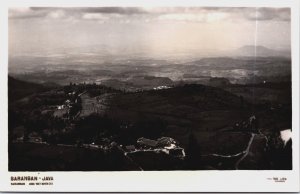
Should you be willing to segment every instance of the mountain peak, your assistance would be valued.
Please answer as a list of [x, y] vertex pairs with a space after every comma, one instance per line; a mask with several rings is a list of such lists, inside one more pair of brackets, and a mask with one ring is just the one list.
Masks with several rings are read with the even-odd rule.
[[278, 50], [271, 49], [264, 46], [258, 45], [246, 45], [239, 48], [234, 51], [235, 55], [240, 56], [256, 56], [254, 55], [261, 57], [290, 57], [290, 52]]

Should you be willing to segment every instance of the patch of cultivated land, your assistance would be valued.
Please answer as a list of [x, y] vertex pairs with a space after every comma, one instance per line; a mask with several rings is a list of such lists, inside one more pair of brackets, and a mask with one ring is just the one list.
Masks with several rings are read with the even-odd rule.
[[256, 104], [263, 101], [268, 101], [278, 103], [283, 103], [283, 104], [287, 103], [291, 101], [291, 83], [287, 82], [282, 82], [284, 83], [268, 83], [264, 84], [246, 85], [231, 85], [224, 87], [225, 90], [230, 92], [239, 96], [243, 96], [246, 100], [254, 104]]
[[234, 126], [235, 122], [247, 119], [252, 114], [245, 108], [241, 107], [241, 103], [240, 98], [225, 91], [215, 88], [198, 85], [196, 86], [185, 86], [181, 88], [168, 89], [163, 91], [148, 91], [141, 93], [133, 93], [116, 96], [113, 100], [109, 111], [112, 116], [122, 119], [127, 119], [133, 122], [141, 115], [145, 115], [145, 117], [156, 117], [162, 120], [167, 126], [164, 131], [164, 135], [172, 137], [179, 141], [183, 147], [188, 148], [189, 139], [189, 134], [193, 133], [197, 141], [199, 148], [199, 154], [210, 154], [214, 153], [223, 154], [234, 154], [243, 151], [246, 147], [250, 137], [249, 133], [239, 132], [223, 132], [228, 127]]
[[87, 93], [81, 95], [82, 107], [81, 114], [80, 112], [80, 117], [83, 117], [88, 116], [94, 113], [99, 114], [104, 114], [107, 108], [109, 99], [112, 94], [104, 94], [99, 96], [93, 97], [89, 97], [91, 96]]

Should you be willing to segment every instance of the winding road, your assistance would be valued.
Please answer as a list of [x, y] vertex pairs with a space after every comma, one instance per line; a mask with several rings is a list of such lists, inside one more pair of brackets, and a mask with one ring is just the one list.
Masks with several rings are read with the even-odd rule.
[[226, 155], [218, 154], [212, 153], [214, 154], [200, 155], [203, 156], [211, 156], [225, 158], [230, 158], [237, 157], [241, 155], [243, 155], [235, 164], [234, 166], [236, 170], [239, 170], [239, 164], [246, 158], [249, 153], [249, 151], [250, 149], [256, 134], [255, 133], [251, 133], [251, 136], [246, 149], [243, 151], [236, 154]]
[[239, 165], [242, 161], [243, 160], [247, 157], [248, 154], [254, 138], [255, 136], [255, 135], [253, 132], [251, 135], [250, 141], [249, 139], [248, 145], [245, 151], [244, 150], [245, 154], [235, 163], [235, 169], [238, 170]]

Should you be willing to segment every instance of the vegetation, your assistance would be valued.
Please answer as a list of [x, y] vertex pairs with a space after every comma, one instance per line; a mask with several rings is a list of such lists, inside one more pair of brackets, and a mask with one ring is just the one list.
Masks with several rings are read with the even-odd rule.
[[[256, 134], [250, 152], [255, 159], [247, 159], [239, 165], [243, 169], [291, 169], [290, 160], [279, 160], [280, 157], [290, 158], [291, 154], [291, 147], [284, 147], [278, 137], [279, 130], [291, 128], [291, 104], [282, 102], [290, 102], [286, 87], [279, 84], [263, 86], [259, 85], [240, 86], [236, 85], [226, 85], [225, 90], [215, 87], [196, 84], [189, 84], [166, 89], [129, 92], [120, 91], [106, 86], [94, 84], [77, 84], [71, 83], [66, 86], [46, 89], [41, 86], [36, 86], [39, 90], [34, 90], [29, 94], [22, 94], [20, 99], [9, 98], [9, 145], [10, 170], [41, 170], [45, 169], [62, 170], [101, 170], [106, 169], [119, 170], [138, 169], [133, 163], [125, 159], [119, 145], [134, 145], [139, 137], [143, 137], [151, 139], [156, 139], [163, 136], [171, 137], [177, 140], [186, 151], [188, 157], [183, 162], [162, 154], [154, 155], [150, 153], [132, 155], [131, 157], [140, 164], [144, 164], [145, 170], [182, 169], [235, 169], [235, 163], [240, 159], [240, 155], [228, 158], [221, 157], [217, 155], [235, 155], [242, 152], [246, 149], [252, 134]], [[252, 89], [263, 91], [263, 95], [259, 95], [255, 103], [248, 100]], [[254, 131], [248, 124], [248, 119], [254, 115], [257, 120]], [[88, 145], [102, 146], [102, 151], [96, 152], [84, 147]], [[90, 109], [87, 114], [80, 114], [88, 108], [85, 106], [98, 107], [98, 109]], [[22, 81], [15, 83], [20, 83], [24, 88], [32, 86], [28, 83]], [[43, 162], [38, 165], [32, 165], [27, 162], [35, 164], [34, 160]], [[23, 136], [23, 144], [15, 141]], [[274, 92], [282, 97], [274, 99]], [[269, 145], [265, 143], [266, 138], [270, 140]], [[11, 94], [15, 93], [14, 88], [10, 89]], [[66, 156], [60, 155], [61, 152], [65, 152]], [[48, 162], [55, 158], [53, 163]], [[37, 146], [34, 142], [42, 144]], [[15, 92], [19, 91], [17, 86]], [[267, 94], [271, 94], [269, 99]]]

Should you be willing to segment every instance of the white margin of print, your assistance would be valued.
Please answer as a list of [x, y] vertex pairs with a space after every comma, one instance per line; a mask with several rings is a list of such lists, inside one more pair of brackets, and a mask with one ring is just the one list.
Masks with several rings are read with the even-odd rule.
[[[190, 0], [181, 1], [177, 0], [153, 0], [149, 1], [145, 0], [134, 1], [126, 0], [97, 1], [91, 0], [9, 0], [5, 0], [0, 2], [0, 27], [1, 31], [0, 36], [0, 58], [1, 62], [0, 69], [0, 103], [1, 107], [0, 114], [0, 122], [1, 126], [0, 135], [0, 191], [23, 191], [75, 192], [299, 192], [299, 0], [247, 0], [249, 1], [241, 0], [200, 0], [196, 1]], [[54, 176], [54, 185], [50, 186], [36, 186], [32, 187], [14, 186], [10, 186], [10, 177], [19, 175], [24, 176], [28, 175], [35, 176], [38, 172], [8, 172], [8, 134], [7, 115], [8, 105], [7, 92], [8, 46], [8, 7], [28, 7], [30, 6], [73, 7], [118, 6], [205, 6], [230, 7], [291, 7], [292, 47], [292, 85], [293, 121], [292, 125], [293, 131], [293, 170], [263, 171], [250, 171], [246, 170], [232, 171], [154, 171], [132, 172], [39, 172], [39, 175]], [[277, 183], [266, 179], [271, 177], [287, 177], [286, 183]]]

